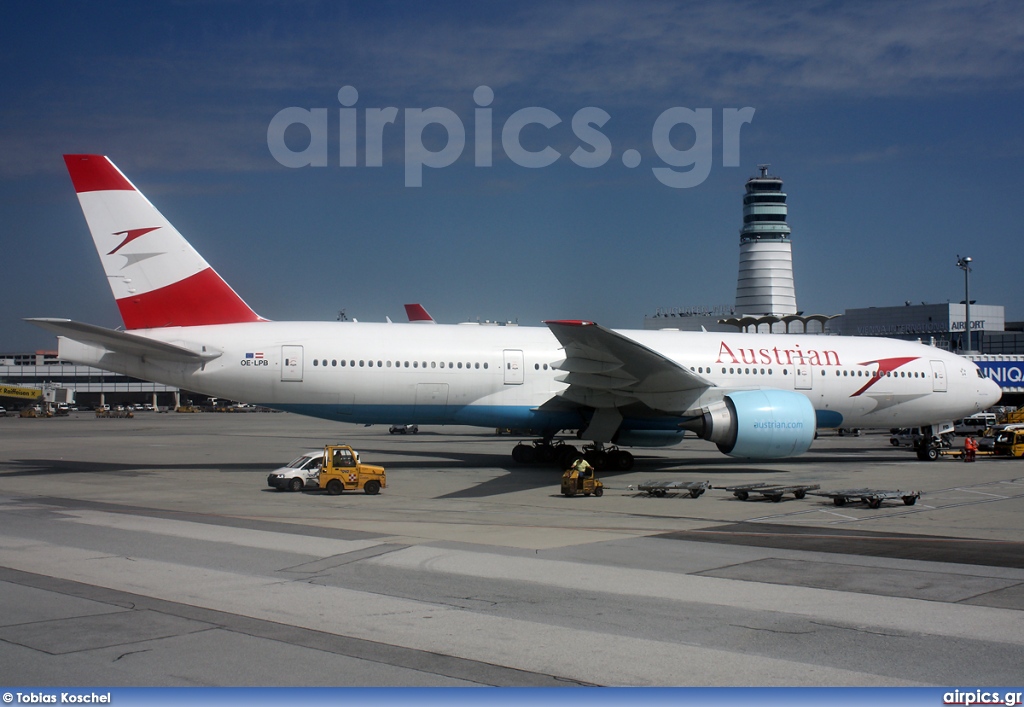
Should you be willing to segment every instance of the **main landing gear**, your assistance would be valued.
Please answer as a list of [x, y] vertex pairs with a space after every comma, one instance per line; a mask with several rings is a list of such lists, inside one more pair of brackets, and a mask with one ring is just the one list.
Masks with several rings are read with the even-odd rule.
[[633, 467], [634, 459], [633, 454], [615, 447], [606, 448], [602, 445], [583, 445], [582, 451], [571, 445], [560, 441], [554, 442], [542, 439], [530, 443], [520, 442], [512, 451], [513, 460], [521, 464], [556, 463], [564, 470], [582, 455], [596, 470], [628, 471]]

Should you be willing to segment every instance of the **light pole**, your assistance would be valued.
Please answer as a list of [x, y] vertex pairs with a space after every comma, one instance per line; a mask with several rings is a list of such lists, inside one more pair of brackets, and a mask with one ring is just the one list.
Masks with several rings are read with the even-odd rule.
[[970, 265], [973, 259], [969, 256], [963, 257], [957, 255], [957, 267], [963, 270], [965, 275], [965, 330], [967, 338], [967, 343], [964, 349], [965, 352], [973, 351], [971, 336], [970, 302], [969, 293], [969, 274], [971, 270]]

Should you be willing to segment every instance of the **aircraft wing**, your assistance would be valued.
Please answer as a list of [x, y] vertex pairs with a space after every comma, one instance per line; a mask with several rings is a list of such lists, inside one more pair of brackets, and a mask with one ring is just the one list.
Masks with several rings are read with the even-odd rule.
[[714, 384], [696, 373], [630, 338], [592, 322], [572, 320], [544, 322], [564, 347], [566, 358], [554, 366], [566, 373], [559, 379], [570, 386], [561, 396], [575, 402], [597, 408], [618, 407], [640, 402], [655, 410], [670, 412], [684, 412], [702, 392]]
[[106, 349], [111, 352], [146, 358], [189, 363], [199, 363], [219, 357], [222, 352], [197, 352], [184, 347], [129, 333], [65, 319], [45, 318], [27, 318], [26, 321], [72, 340]]

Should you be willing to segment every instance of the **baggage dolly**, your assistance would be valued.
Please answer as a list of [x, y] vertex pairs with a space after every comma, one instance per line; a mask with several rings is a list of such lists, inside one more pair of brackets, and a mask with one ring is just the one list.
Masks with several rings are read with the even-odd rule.
[[663, 497], [668, 493], [677, 493], [686, 492], [693, 498], [697, 498], [703, 494], [708, 488], [711, 488], [710, 482], [706, 481], [696, 482], [672, 481], [649, 481], [637, 485], [638, 491], [643, 491], [652, 496]]
[[884, 500], [901, 499], [905, 505], [910, 506], [915, 504], [918, 498], [922, 495], [920, 491], [908, 492], [897, 490], [880, 490], [863, 488], [865, 489], [853, 489], [819, 492], [812, 495], [832, 498], [835, 506], [843, 506], [850, 502], [862, 502], [870, 508], [875, 509], [879, 508]]
[[758, 493], [774, 502], [780, 502], [786, 493], [792, 493], [796, 499], [803, 499], [808, 492], [820, 488], [820, 484], [784, 485], [775, 485], [764, 482], [724, 487], [716, 487], [730, 492], [740, 500], [747, 500], [751, 493]]

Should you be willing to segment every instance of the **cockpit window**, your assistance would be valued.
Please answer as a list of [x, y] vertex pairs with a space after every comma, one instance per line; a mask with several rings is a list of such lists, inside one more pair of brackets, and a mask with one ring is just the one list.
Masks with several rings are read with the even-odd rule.
[[983, 379], [986, 378], [986, 377], [983, 372], [980, 368], [976, 368], [976, 370], [978, 377]]

